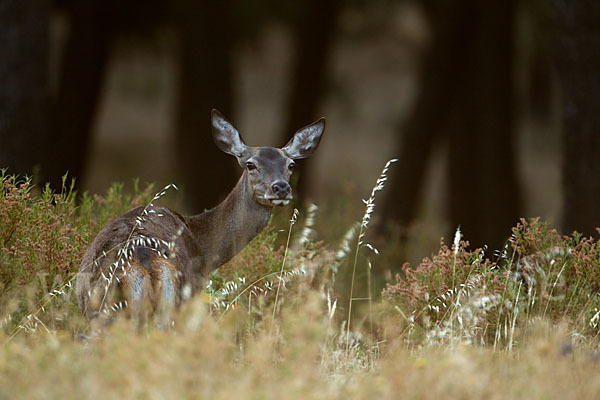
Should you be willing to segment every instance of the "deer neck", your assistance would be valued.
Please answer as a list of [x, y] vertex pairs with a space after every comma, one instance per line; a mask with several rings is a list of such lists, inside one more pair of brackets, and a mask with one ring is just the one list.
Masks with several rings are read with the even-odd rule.
[[260, 204], [254, 199], [245, 170], [236, 185], [223, 202], [212, 209], [198, 215], [188, 217], [189, 225], [196, 242], [202, 269], [207, 273], [212, 271], [227, 262], [243, 249], [246, 245], [266, 227], [272, 212], [272, 208]]

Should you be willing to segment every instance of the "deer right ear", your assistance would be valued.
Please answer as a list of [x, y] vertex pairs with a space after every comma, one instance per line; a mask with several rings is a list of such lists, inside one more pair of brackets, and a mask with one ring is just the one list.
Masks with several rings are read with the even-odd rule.
[[315, 151], [319, 144], [325, 128], [325, 118], [320, 118], [319, 120], [297, 131], [293, 137], [282, 150], [287, 156], [293, 159], [302, 159], [310, 156]]
[[240, 161], [247, 152], [247, 147], [242, 140], [238, 131], [218, 110], [213, 109], [211, 115], [212, 133], [214, 141], [218, 148], [224, 152], [235, 156]]

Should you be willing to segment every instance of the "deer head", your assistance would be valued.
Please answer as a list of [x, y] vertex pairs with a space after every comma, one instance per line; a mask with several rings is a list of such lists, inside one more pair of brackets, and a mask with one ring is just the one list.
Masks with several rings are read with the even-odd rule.
[[270, 147], [250, 147], [245, 144], [235, 126], [224, 118], [217, 110], [212, 110], [212, 128], [213, 138], [218, 148], [224, 152], [235, 156], [247, 177], [250, 189], [255, 200], [260, 204], [270, 207], [287, 205], [292, 198], [292, 192], [289, 180], [295, 166], [295, 160], [302, 159], [310, 156], [315, 151], [319, 144], [325, 127], [325, 119], [321, 118], [315, 122], [297, 131], [287, 144], [281, 149]]

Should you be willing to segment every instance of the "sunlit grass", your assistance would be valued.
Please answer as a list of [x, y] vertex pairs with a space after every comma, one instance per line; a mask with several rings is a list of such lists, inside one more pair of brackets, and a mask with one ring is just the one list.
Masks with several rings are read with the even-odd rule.
[[[459, 236], [451, 246], [442, 245], [438, 253], [398, 276], [381, 294], [369, 292], [372, 304], [349, 311], [349, 287], [335, 285], [342, 275], [348, 276], [367, 261], [377, 264], [382, 259], [368, 248], [358, 206], [355, 220], [339, 221], [341, 235], [324, 241], [318, 229], [320, 213], [315, 206], [294, 216], [289, 209], [283, 211], [294, 224], [272, 224], [229, 263], [212, 274], [209, 288], [183, 304], [173, 317], [173, 327], [165, 332], [150, 325], [141, 330], [133, 329], [131, 321], [119, 317], [96, 338], [84, 339], [88, 324], [77, 307], [70, 280], [75, 275], [82, 252], [104, 223], [131, 207], [152, 200], [152, 189], [138, 190], [130, 197], [117, 185], [105, 196], [82, 196], [78, 204], [73, 191], [67, 188], [60, 194], [31, 189], [30, 182], [3, 175], [0, 202], [0, 262], [3, 289], [0, 299], [0, 398], [307, 398], [340, 398], [597, 399], [600, 394], [598, 338], [600, 331], [600, 243], [577, 235], [564, 237], [539, 220], [521, 221], [501, 252], [470, 248]], [[372, 285], [356, 273], [354, 284], [366, 291]], [[48, 233], [39, 232], [48, 223]], [[35, 252], [29, 247], [35, 237]]]

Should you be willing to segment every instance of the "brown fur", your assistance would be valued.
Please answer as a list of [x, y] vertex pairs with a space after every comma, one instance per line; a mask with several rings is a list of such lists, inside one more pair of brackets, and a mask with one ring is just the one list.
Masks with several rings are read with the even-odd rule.
[[[273, 207], [265, 207], [248, 198], [245, 172], [234, 189], [223, 203], [213, 209], [195, 216], [185, 217], [165, 207], [154, 207], [153, 212], [146, 215], [141, 225], [143, 229], [136, 228], [136, 218], [142, 215], [144, 207], [136, 207], [107, 224], [90, 245], [83, 257], [76, 284], [79, 304], [88, 318], [95, 317], [102, 307], [124, 300], [128, 302], [129, 313], [142, 320], [159, 309], [160, 302], [170, 302], [176, 305], [181, 301], [183, 288], [187, 283], [191, 293], [204, 287], [208, 274], [229, 260], [267, 225]], [[141, 236], [159, 241], [158, 250], [163, 251], [168, 258], [158, 255], [153, 246], [132, 246], [132, 257], [123, 257], [125, 261], [123, 268], [117, 267], [114, 280], [119, 277], [119, 283], [105, 294], [107, 282], [102, 275], [109, 277], [110, 269], [118, 259], [117, 253], [128, 241]], [[168, 271], [168, 278], [175, 282], [176, 291], [171, 299], [162, 299], [161, 292], [165, 277], [160, 277], [163, 267]], [[138, 281], [134, 279], [142, 279], [142, 304], [131, 300]], [[163, 242], [172, 244], [171, 250]]]
[[247, 245], [267, 224], [274, 206], [292, 198], [288, 183], [291, 173], [289, 166], [293, 159], [307, 157], [316, 149], [324, 128], [324, 119], [298, 131], [292, 140], [282, 150], [269, 147], [251, 148], [243, 143], [236, 129], [217, 112], [213, 110], [213, 127], [216, 144], [224, 151], [237, 157], [240, 165], [247, 168], [227, 198], [215, 208], [194, 216], [185, 216], [165, 207], [138, 207], [130, 210], [107, 224], [89, 246], [82, 260], [76, 282], [76, 292], [80, 307], [87, 318], [106, 320], [111, 311], [119, 310], [126, 301], [127, 314], [133, 319], [142, 322], [154, 314], [159, 326], [167, 327], [170, 312], [186, 297], [204, 288], [208, 274], [228, 261]]

